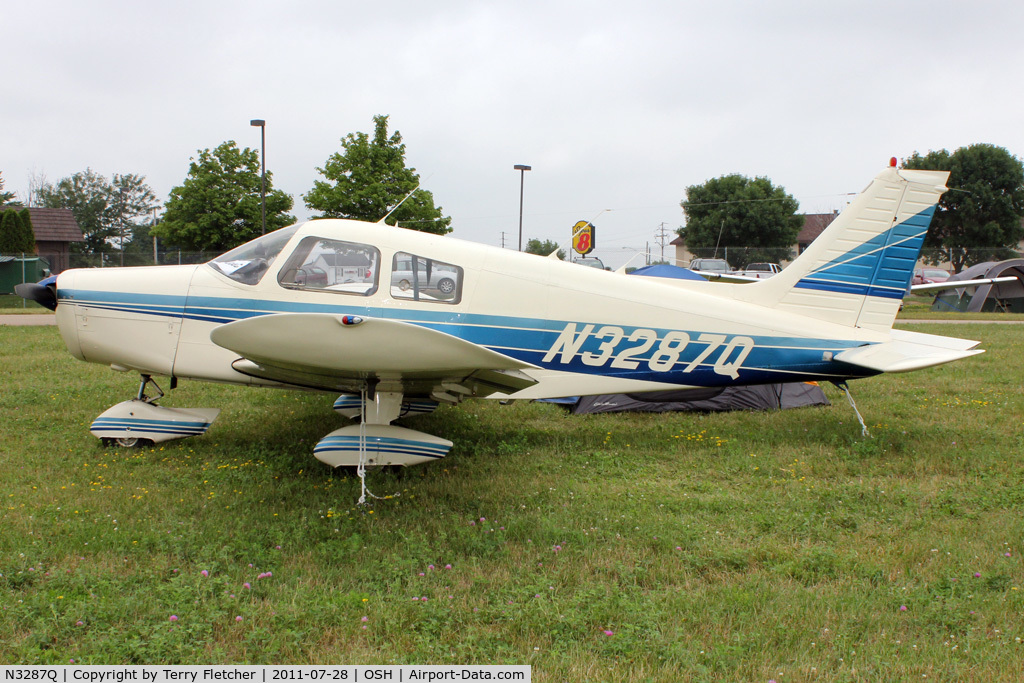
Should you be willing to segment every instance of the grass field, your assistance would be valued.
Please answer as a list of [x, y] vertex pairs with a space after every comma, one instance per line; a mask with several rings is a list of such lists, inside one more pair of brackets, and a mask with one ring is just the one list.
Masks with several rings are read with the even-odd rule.
[[0, 294], [0, 314], [43, 313], [50, 313], [50, 311], [37, 303], [33, 301], [28, 301], [14, 294]]
[[535, 681], [851, 681], [912, 680], [1017, 681], [1024, 670], [1024, 499], [1022, 358], [1018, 325], [905, 325], [910, 329], [983, 340], [987, 354], [941, 368], [854, 382], [852, 389], [873, 436], [865, 439], [844, 396], [828, 386], [832, 407], [772, 413], [568, 416], [552, 405], [473, 402], [408, 421], [409, 426], [456, 441], [447, 460], [401, 474], [369, 474], [370, 490], [391, 497], [358, 509], [359, 480], [327, 469], [310, 455], [316, 440], [344, 422], [330, 410], [331, 396], [183, 382], [163, 404], [224, 409], [208, 435], [144, 450], [104, 449], [87, 429], [95, 415], [135, 393], [137, 378], [71, 359], [54, 328], [0, 327], [0, 499], [0, 663], [531, 663]]

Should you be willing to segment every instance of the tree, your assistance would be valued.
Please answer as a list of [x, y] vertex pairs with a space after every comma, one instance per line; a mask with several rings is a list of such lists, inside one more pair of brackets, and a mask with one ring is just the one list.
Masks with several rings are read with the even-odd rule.
[[924, 243], [925, 249], [935, 249], [938, 253], [926, 259], [936, 264], [948, 261], [957, 273], [965, 267], [986, 261], [1016, 257], [1015, 248], [1024, 236], [1024, 163], [1003, 148], [988, 144], [975, 144], [950, 153], [946, 150], [932, 151], [923, 156], [916, 152], [903, 162], [903, 167], [910, 169], [945, 170], [950, 172], [947, 191], [940, 200]]
[[30, 253], [34, 253], [36, 246], [36, 239], [31, 218], [30, 210], [26, 207], [19, 212], [19, 216], [21, 223], [21, 236], [24, 248], [22, 252]]
[[526, 253], [534, 254], [544, 256], [548, 256], [557, 250], [557, 257], [561, 260], [565, 260], [566, 253], [557, 242], [550, 240], [546, 240], [542, 241], [536, 238], [533, 238], [528, 240], [525, 250]]
[[4, 181], [2, 176], [2, 172], [0, 172], [0, 206], [5, 206], [10, 203], [15, 199], [15, 193], [11, 192], [4, 191]]
[[21, 252], [20, 245], [20, 237], [21, 233], [20, 220], [17, 211], [11, 210], [5, 210], [0, 213], [0, 255], [13, 255]]
[[[235, 141], [226, 141], [212, 151], [208, 149], [198, 151], [198, 158], [191, 158], [188, 175], [182, 185], [173, 188], [165, 205], [163, 221], [151, 231], [162, 239], [185, 250], [222, 252], [257, 237], [262, 233], [261, 198], [261, 173], [259, 151], [248, 148], [239, 150]], [[295, 217], [288, 214], [294, 204], [291, 196], [281, 190], [272, 190], [272, 175], [268, 172], [266, 176], [266, 231], [270, 232], [295, 222]]]
[[116, 226], [118, 247], [122, 252], [127, 250], [137, 231], [151, 221], [152, 213], [158, 206], [155, 194], [144, 181], [144, 177], [136, 174], [114, 174], [111, 183], [112, 197], [110, 204], [110, 220]]
[[730, 254], [734, 266], [743, 267], [748, 263], [758, 261], [776, 262], [792, 258], [792, 247], [802, 226], [802, 219], [796, 215], [799, 203], [781, 187], [775, 187], [767, 177], [749, 178], [738, 173], [712, 179], [701, 185], [690, 186], [686, 190], [686, 199], [680, 203], [686, 216], [686, 225], [677, 232], [685, 239], [688, 250], [746, 247], [735, 252], [739, 257]]
[[40, 206], [50, 208], [66, 208], [71, 210], [85, 238], [85, 242], [72, 244], [71, 248], [74, 253], [110, 253], [125, 246], [120, 243], [132, 232], [135, 226], [148, 219], [153, 209], [157, 207], [155, 195], [146, 183], [144, 177], [136, 174], [114, 174], [111, 182], [88, 167], [85, 172], [79, 172], [62, 179], [53, 185], [47, 184], [38, 187], [37, 198]]
[[23, 212], [13, 209], [8, 209], [0, 212], [0, 255], [18, 255], [26, 253], [35, 253], [35, 242], [30, 226], [26, 226], [23, 220]]
[[451, 218], [442, 216], [442, 207], [435, 207], [432, 192], [417, 188], [420, 178], [413, 168], [405, 167], [405, 146], [398, 131], [389, 137], [387, 131], [388, 116], [378, 114], [374, 118], [375, 130], [373, 139], [363, 132], [351, 133], [341, 140], [343, 151], [332, 154], [323, 167], [316, 169], [327, 181], [316, 180], [311, 190], [303, 196], [307, 208], [322, 212], [320, 217], [356, 219], [373, 222], [379, 221], [408, 195], [412, 193], [385, 221], [389, 224], [442, 235], [451, 232]]

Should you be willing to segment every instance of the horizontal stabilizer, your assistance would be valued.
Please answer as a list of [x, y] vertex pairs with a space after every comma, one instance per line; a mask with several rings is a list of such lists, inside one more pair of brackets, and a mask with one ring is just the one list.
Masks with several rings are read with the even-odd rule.
[[893, 330], [891, 341], [857, 347], [837, 354], [834, 360], [881, 372], [905, 372], [939, 365], [982, 353], [985, 351], [974, 349], [980, 342], [897, 330]]
[[930, 283], [910, 286], [912, 293], [929, 292], [978, 286], [988, 284], [998, 284], [1019, 281], [1019, 278], [1014, 276], [1006, 276], [1004, 277], [975, 279], [967, 280], [951, 280], [939, 283]]

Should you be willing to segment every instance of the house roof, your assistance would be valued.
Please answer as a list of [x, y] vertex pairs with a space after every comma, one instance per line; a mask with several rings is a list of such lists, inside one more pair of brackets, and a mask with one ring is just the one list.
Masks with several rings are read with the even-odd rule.
[[85, 239], [70, 209], [62, 208], [48, 208], [30, 207], [29, 209], [36, 242], [81, 242]]
[[804, 214], [804, 222], [803, 226], [798, 234], [797, 240], [798, 244], [809, 244], [822, 233], [825, 229], [837, 216], [838, 211], [833, 213], [813, 214]]

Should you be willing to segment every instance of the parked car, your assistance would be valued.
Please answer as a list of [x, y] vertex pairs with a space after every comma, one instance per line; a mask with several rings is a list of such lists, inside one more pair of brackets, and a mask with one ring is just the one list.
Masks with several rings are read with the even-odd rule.
[[779, 264], [764, 262], [755, 262], [747, 265], [746, 269], [738, 271], [734, 274], [752, 278], [763, 279], [769, 278], [781, 272], [782, 268]]
[[916, 285], [938, 283], [946, 282], [952, 274], [943, 269], [926, 267], [915, 270], [912, 280], [912, 285]]
[[451, 295], [456, 291], [458, 279], [458, 273], [453, 270], [435, 266], [430, 269], [429, 276], [425, 267], [420, 266], [414, 276], [410, 261], [406, 259], [397, 261], [396, 268], [392, 273], [391, 282], [393, 286], [404, 292], [411, 290], [413, 286], [413, 282], [418, 280], [420, 290], [435, 290], [446, 296]]
[[689, 270], [722, 273], [727, 273], [732, 271], [731, 267], [725, 259], [711, 258], [697, 258], [690, 261]]
[[600, 259], [595, 257], [576, 257], [571, 261], [576, 264], [600, 269], [604, 270], [608, 270]]

